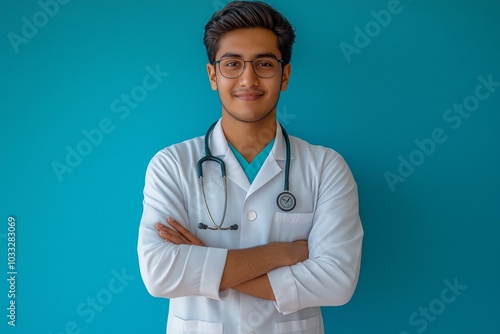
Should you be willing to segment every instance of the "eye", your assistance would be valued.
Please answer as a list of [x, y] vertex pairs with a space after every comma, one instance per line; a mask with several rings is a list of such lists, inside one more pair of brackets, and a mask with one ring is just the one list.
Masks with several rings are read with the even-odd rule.
[[223, 65], [225, 67], [238, 67], [242, 66], [242, 62], [240, 60], [234, 59], [226, 59], [228, 60], [224, 60]]
[[273, 62], [265, 60], [260, 60], [256, 62], [256, 66], [261, 67], [272, 67], [274, 66]]

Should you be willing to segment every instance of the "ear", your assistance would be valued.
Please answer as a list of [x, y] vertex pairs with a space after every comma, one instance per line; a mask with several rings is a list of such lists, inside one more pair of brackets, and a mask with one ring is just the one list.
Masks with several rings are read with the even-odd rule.
[[291, 72], [291, 66], [289, 62], [288, 64], [283, 67], [283, 72], [282, 76], [281, 89], [282, 91], [286, 91], [287, 89], [290, 76]]
[[214, 65], [212, 64], [207, 64], [207, 71], [210, 83], [212, 90], [216, 91], [218, 88], [217, 89], [216, 74], [216, 70]]

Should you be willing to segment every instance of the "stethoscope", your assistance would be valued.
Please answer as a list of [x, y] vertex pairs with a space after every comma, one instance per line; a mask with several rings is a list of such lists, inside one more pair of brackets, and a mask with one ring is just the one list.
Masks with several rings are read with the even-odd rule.
[[[200, 185], [203, 199], [206, 210], [213, 227], [210, 227], [205, 224], [200, 222], [198, 225], [198, 229], [221, 230], [237, 230], [239, 225], [235, 224], [228, 227], [222, 227], [225, 219], [227, 208], [227, 181], [225, 165], [222, 159], [212, 156], [209, 147], [209, 138], [217, 122], [211, 125], [206, 134], [204, 142], [205, 148], [205, 156], [200, 159], [197, 164], [197, 168]], [[224, 189], [224, 203], [223, 214], [219, 225], [217, 224], [213, 218], [206, 198], [203, 179], [203, 173], [202, 164], [207, 161], [212, 161], [218, 163], [220, 166]], [[289, 211], [293, 210], [296, 204], [296, 200], [293, 194], [289, 192], [289, 179], [290, 157], [290, 143], [289, 138], [283, 126], [280, 124], [285, 142], [286, 148], [285, 174], [284, 187], [284, 191], [277, 196], [276, 203], [279, 208], [284, 211]]]

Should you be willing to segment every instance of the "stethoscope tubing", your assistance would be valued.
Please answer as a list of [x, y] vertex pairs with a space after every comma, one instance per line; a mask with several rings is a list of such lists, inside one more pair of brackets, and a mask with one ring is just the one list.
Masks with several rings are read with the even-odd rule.
[[[217, 123], [217, 121], [208, 128], [204, 141], [205, 156], [200, 159], [197, 164], [197, 171], [202, 194], [203, 201], [209, 218], [213, 226], [214, 227], [210, 227], [205, 224], [200, 222], [198, 225], [198, 229], [221, 230], [237, 230], [239, 225], [235, 224], [228, 227], [222, 227], [227, 213], [227, 201], [228, 197], [227, 192], [227, 180], [225, 164], [223, 160], [217, 157], [212, 156], [209, 146], [209, 138]], [[203, 177], [203, 163], [207, 161], [212, 161], [218, 163], [221, 169], [221, 175], [223, 180], [224, 190], [224, 201], [223, 214], [219, 224], [216, 223], [211, 213], [206, 196], [205, 191]], [[291, 155], [290, 145], [290, 141], [287, 133], [283, 126], [280, 124], [285, 142], [286, 150], [285, 172], [284, 191], [278, 195], [276, 203], [281, 210], [286, 211], [292, 210], [295, 206], [295, 197], [289, 191], [289, 175]], [[285, 207], [279, 202], [281, 198], [292, 201], [293, 205]]]

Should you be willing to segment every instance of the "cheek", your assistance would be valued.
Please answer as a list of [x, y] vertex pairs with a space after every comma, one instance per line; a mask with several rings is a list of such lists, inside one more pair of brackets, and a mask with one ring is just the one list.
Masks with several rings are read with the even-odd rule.
[[229, 80], [224, 80], [224, 78], [217, 78], [217, 80], [215, 83], [215, 84], [220, 95], [229, 96], [231, 95], [231, 93], [234, 89], [234, 83], [227, 81]]
[[226, 85], [220, 81], [217, 81], [215, 84], [216, 87], [219, 94], [219, 95], [223, 96], [227, 96], [229, 91]]
[[278, 82], [274, 82], [268, 86], [268, 91], [273, 97], [277, 97], [279, 96], [281, 92], [283, 87], [284, 87], [281, 81], [276, 81]]

